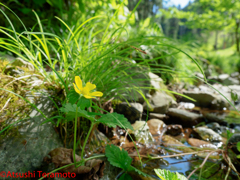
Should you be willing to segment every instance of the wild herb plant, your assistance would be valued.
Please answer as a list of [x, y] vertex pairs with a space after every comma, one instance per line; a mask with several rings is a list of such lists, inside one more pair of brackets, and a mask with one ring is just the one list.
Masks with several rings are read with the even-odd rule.
[[[116, 113], [107, 114], [103, 114], [103, 110], [95, 103], [90, 99], [96, 95], [101, 96], [103, 100], [111, 97], [125, 100], [133, 91], [139, 94], [147, 101], [142, 90], [145, 89], [150, 90], [151, 88], [145, 81], [149, 79], [148, 77], [137, 76], [150, 71], [175, 75], [176, 69], [160, 63], [155, 63], [156, 60], [173, 56], [176, 54], [181, 53], [193, 61], [202, 74], [204, 74], [202, 69], [196, 60], [192, 59], [189, 55], [172, 44], [167, 43], [166, 39], [160, 36], [138, 37], [129, 37], [127, 31], [127, 27], [130, 21], [130, 17], [135, 12], [136, 7], [122, 24], [118, 27], [111, 28], [112, 24], [116, 23], [114, 18], [123, 7], [123, 2], [121, 3], [110, 20], [104, 15], [95, 16], [83, 22], [77, 22], [78, 26], [70, 27], [60, 18], [56, 17], [68, 31], [68, 33], [64, 33], [62, 37], [57, 36], [56, 34], [45, 32], [42, 23], [37, 14], [33, 11], [37, 19], [40, 32], [34, 32], [34, 28], [29, 32], [18, 16], [7, 7], [0, 3], [3, 6], [9, 10], [17, 17], [24, 27], [25, 31], [21, 33], [17, 33], [11, 21], [4, 12], [0, 9], [3, 14], [9, 23], [12, 29], [0, 27], [0, 32], [4, 34], [6, 38], [0, 38], [0, 47], [9, 51], [34, 65], [35, 69], [40, 72], [47, 82], [53, 84], [56, 88], [60, 88], [64, 89], [65, 100], [62, 103], [63, 107], [59, 109], [58, 116], [48, 118], [33, 104], [31, 105], [43, 114], [44, 118], [58, 126], [66, 124], [70, 121], [74, 121], [74, 155], [76, 148], [77, 117], [83, 117], [92, 122], [83, 145], [81, 155], [82, 161], [77, 163], [74, 159], [74, 165], [77, 167], [81, 165], [86, 161], [95, 157], [84, 158], [84, 149], [93, 126], [98, 123], [103, 123], [110, 127], [115, 127], [116, 125], [125, 129], [132, 129], [132, 127], [125, 117]], [[141, 174], [141, 172], [130, 165], [131, 159], [124, 150], [121, 150], [117, 147], [112, 145], [106, 147], [106, 155], [111, 164], [123, 169], [126, 172], [134, 170]], [[153, 58], [149, 59], [141, 49], [141, 45], [152, 47], [153, 51], [158, 53]], [[132, 61], [132, 53], [137, 53], [138, 58], [134, 58], [135, 62]], [[75, 77], [76, 85], [75, 89], [72, 88], [72, 83]], [[53, 72], [46, 72], [46, 64]], [[159, 53], [162, 47], [165, 47], [165, 53]], [[96, 88], [102, 93], [91, 92]], [[82, 80], [82, 86], [80, 82], [79, 76]], [[26, 98], [22, 97], [27, 102], [29, 102]], [[125, 159], [129, 162], [124, 164]], [[60, 170], [56, 168], [53, 172]], [[56, 124], [54, 119], [58, 119]], [[173, 52], [168, 49], [174, 49]], [[118, 151], [118, 156], [115, 155]]]

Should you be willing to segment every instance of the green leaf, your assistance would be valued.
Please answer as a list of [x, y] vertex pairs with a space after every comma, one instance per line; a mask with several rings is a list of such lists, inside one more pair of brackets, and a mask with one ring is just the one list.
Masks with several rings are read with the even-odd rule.
[[77, 117], [84, 117], [92, 121], [96, 120], [95, 117], [95, 115], [92, 115], [90, 114], [86, 111], [85, 110], [81, 110], [79, 106], [78, 108], [76, 104], [72, 104], [68, 103], [66, 104], [62, 107], [61, 106], [60, 111], [64, 112], [65, 114], [66, 112], [66, 118], [69, 120], [73, 120], [75, 118], [76, 114], [76, 109], [77, 111]]
[[121, 176], [119, 179], [120, 180], [133, 180], [131, 176], [129, 174], [125, 173], [122, 175]]
[[78, 2], [79, 10], [83, 13], [85, 13], [85, 6], [83, 2], [81, 1], [83, 0], [78, 0]]
[[150, 175], [146, 174], [138, 169], [132, 166], [131, 165], [128, 169], [128, 171], [134, 171], [140, 175], [141, 175], [145, 177], [149, 176]]
[[176, 171], [176, 175], [175, 173], [168, 170], [162, 169], [164, 170], [160, 169], [154, 169], [154, 170], [158, 177], [162, 180], [187, 180], [187, 179], [186, 177], [182, 175], [177, 172]]
[[118, 126], [122, 128], [124, 128], [124, 127], [129, 129], [134, 130], [130, 123], [128, 121], [124, 116], [117, 113], [108, 113], [110, 114], [106, 114], [102, 115], [102, 117], [98, 119], [98, 122], [102, 123], [110, 127], [114, 127]]
[[237, 143], [237, 148], [240, 153], [240, 142]]
[[20, 9], [21, 12], [26, 15], [27, 14], [31, 13], [33, 11], [29, 8], [24, 8]]
[[240, 155], [237, 155], [237, 158], [240, 158]]
[[228, 129], [227, 132], [227, 138], [228, 140], [232, 137], [233, 133], [231, 133]]
[[87, 99], [83, 97], [81, 97], [77, 104], [77, 106], [81, 108], [83, 111], [85, 108], [89, 108], [91, 105], [91, 100], [89, 99]]
[[74, 91], [76, 90], [72, 89], [68, 94], [67, 96], [69, 103], [74, 104], [76, 103], [79, 98], [79, 94]]
[[127, 171], [128, 170], [130, 165], [131, 165], [132, 159], [124, 149], [120, 150], [120, 148], [114, 145], [108, 146], [110, 145], [107, 145], [105, 151], [106, 156], [108, 159], [108, 160], [112, 165], [122, 169], [125, 171]]
[[231, 90], [231, 98], [233, 101], [237, 101], [238, 99], [238, 94], [236, 93]]

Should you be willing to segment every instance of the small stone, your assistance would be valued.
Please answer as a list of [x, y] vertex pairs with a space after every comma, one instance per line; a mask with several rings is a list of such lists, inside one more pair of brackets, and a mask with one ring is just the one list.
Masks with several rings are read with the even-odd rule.
[[166, 134], [173, 136], [177, 136], [183, 133], [184, 132], [182, 126], [180, 125], [168, 125], [167, 127]]
[[128, 119], [131, 124], [133, 124], [135, 121], [140, 120], [142, 114], [143, 108], [141, 104], [137, 103], [130, 103], [130, 107], [127, 103], [123, 102], [124, 103], [117, 104], [115, 108], [115, 111], [120, 114], [122, 114]]
[[194, 128], [194, 131], [198, 133], [203, 140], [210, 141], [221, 141], [223, 140], [221, 136], [217, 133], [215, 132], [211, 129], [204, 127], [196, 127], [198, 128]]
[[193, 138], [189, 138], [188, 141], [188, 142], [191, 146], [207, 149], [217, 149], [217, 147], [209, 142]]
[[174, 148], [183, 152], [193, 152], [193, 150], [182, 143], [176, 139], [170, 136], [166, 135], [165, 134], [162, 138], [163, 142], [163, 144], [165, 147], [169, 147]]
[[149, 128], [149, 132], [150, 131], [152, 135], [159, 135], [161, 134], [164, 127], [166, 126], [163, 121], [162, 121], [158, 119], [150, 119], [152, 120], [148, 120], [147, 123]]
[[149, 113], [149, 119], [160, 119], [161, 120], [165, 118], [167, 116], [165, 114], [151, 113]]
[[174, 101], [172, 97], [163, 92], [162, 92], [159, 91], [155, 92], [149, 100], [150, 107], [145, 101], [143, 105], [143, 106], [145, 110], [148, 110], [155, 113], [165, 114], [166, 113], [168, 109]]
[[187, 127], [191, 127], [198, 124], [203, 121], [203, 119], [201, 115], [194, 113], [181, 109], [174, 108], [170, 108], [167, 113], [168, 117], [169, 115], [170, 120], [171, 120], [175, 123], [181, 124], [182, 126]]

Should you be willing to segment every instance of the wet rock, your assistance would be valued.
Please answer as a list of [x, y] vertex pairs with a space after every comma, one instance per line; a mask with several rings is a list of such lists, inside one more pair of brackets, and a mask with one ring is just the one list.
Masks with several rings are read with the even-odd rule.
[[172, 122], [175, 123], [180, 124], [185, 127], [191, 127], [198, 124], [203, 121], [203, 119], [201, 115], [194, 113], [181, 109], [174, 108], [170, 108], [167, 113], [167, 114]]
[[232, 123], [230, 124], [230, 128], [232, 128], [235, 132], [239, 133], [240, 131], [240, 124], [236, 123]]
[[188, 142], [191, 146], [198, 147], [204, 149], [217, 149], [217, 147], [209, 142], [193, 138], [189, 138], [188, 141]]
[[152, 120], [148, 120], [147, 122], [149, 129], [150, 133], [154, 136], [155, 135], [159, 135], [163, 133], [162, 131], [165, 126], [166, 126], [163, 121], [162, 121], [158, 119], [150, 119]]
[[143, 106], [145, 110], [148, 110], [155, 113], [165, 114], [170, 106], [174, 103], [174, 104], [176, 103], [171, 96], [170, 96], [164, 92], [160, 92], [158, 91], [153, 94], [153, 95], [149, 100], [150, 106], [145, 102], [144, 102]]
[[220, 125], [218, 123], [214, 122], [207, 124], [206, 126], [211, 129], [215, 131], [216, 132], [218, 132], [220, 129]]
[[182, 126], [180, 125], [168, 125], [167, 128], [166, 133], [167, 135], [176, 136], [180, 135], [184, 132]]
[[163, 144], [165, 147], [170, 147], [183, 152], [193, 152], [193, 150], [182, 143], [176, 139], [168, 135], [164, 135], [162, 138]]
[[149, 144], [149, 143], [154, 141], [154, 138], [153, 138], [151, 133], [148, 131], [150, 130], [148, 125], [149, 124], [145, 122], [147, 121], [136, 121], [132, 126], [134, 130], [135, 131], [129, 130], [127, 131], [131, 134], [134, 134], [134, 136], [138, 142], [144, 143], [145, 144]]
[[122, 103], [118, 104], [117, 104], [115, 108], [115, 112], [120, 113], [118, 114], [123, 114], [129, 121], [130, 123], [134, 123], [135, 121], [140, 120], [141, 116], [142, 116], [143, 108], [141, 104], [137, 103], [130, 103], [129, 102], [130, 106], [125, 102]]
[[203, 140], [210, 141], [218, 141], [218, 142], [223, 140], [223, 139], [219, 134], [215, 132], [211, 129], [204, 127], [196, 127], [198, 128], [194, 128], [194, 131], [198, 133], [198, 134]]
[[233, 147], [231, 148], [236, 154], [240, 154], [240, 153], [237, 149], [237, 143], [240, 142], [240, 133], [235, 133], [235, 135], [234, 133], [230, 139], [229, 138], [228, 145], [231, 145]]

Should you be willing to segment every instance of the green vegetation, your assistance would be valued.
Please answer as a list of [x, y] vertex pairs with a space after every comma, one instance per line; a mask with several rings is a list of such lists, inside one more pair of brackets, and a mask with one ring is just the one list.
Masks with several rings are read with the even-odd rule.
[[[9, 75], [12, 69], [20, 68], [18, 64], [12, 67], [6, 60], [0, 64], [1, 78], [0, 98], [4, 98], [0, 105], [0, 110], [5, 118], [0, 121], [0, 133], [6, 135], [10, 126], [7, 120], [22, 113], [18, 121], [25, 119], [29, 108], [28, 104], [37, 109], [46, 119], [45, 123], [49, 121], [61, 129], [61, 133], [65, 143], [67, 138], [73, 141], [74, 155], [77, 147], [81, 147], [81, 161], [77, 162], [74, 156], [74, 162], [75, 167], [83, 165], [87, 160], [104, 156], [102, 155], [84, 159], [84, 151], [88, 140], [94, 127], [101, 123], [109, 127], [114, 127], [118, 126], [126, 130], [133, 129], [131, 125], [124, 116], [116, 113], [109, 113], [100, 106], [111, 98], [115, 102], [128, 102], [130, 97], [135, 101], [139, 96], [148, 103], [143, 91], [151, 92], [152, 88], [145, 82], [150, 78], [145, 74], [152, 72], [158, 75], [163, 79], [165, 84], [172, 84], [178, 82], [196, 83], [194, 72], [200, 72], [203, 76], [202, 81], [207, 82], [206, 76], [212, 76], [224, 73], [240, 72], [239, 24], [240, 18], [238, 11], [240, 4], [237, 0], [230, 3], [226, 0], [215, 0], [210, 2], [206, 0], [196, 0], [193, 4], [182, 10], [175, 8], [162, 9], [162, 0], [156, 0], [150, 5], [148, 0], [133, 1], [123, 0], [119, 1], [115, 0], [98, 1], [92, 0], [77, 0], [56, 1], [44, 0], [38, 1], [21, 0], [17, 1], [5, 1], [0, 4], [0, 18], [5, 20], [0, 23], [0, 49], [3, 53], [20, 58], [33, 66], [34, 70], [30, 73], [28, 68], [23, 68], [25, 75], [34, 74], [45, 83], [34, 90], [43, 93], [42, 89], [52, 89], [62, 94], [56, 99], [62, 101], [60, 109], [54, 99], [50, 99], [55, 103], [57, 113], [49, 119], [32, 103], [27, 100], [26, 93], [31, 87], [24, 81], [16, 79], [9, 86]], [[147, 175], [131, 165], [132, 159], [125, 150], [121, 150], [113, 145], [107, 145], [105, 154], [111, 164], [122, 169], [124, 173], [120, 179], [131, 179], [129, 172], [134, 171], [141, 175]], [[160, 169], [155, 171], [158, 176], [163, 179], [186, 179], [184, 176]], [[178, 35], [179, 25], [186, 27], [191, 32]], [[82, 83], [80, 87], [77, 83], [78, 91], [73, 85], [74, 77], [80, 77]], [[155, 13], [152, 9], [155, 5], [159, 8]], [[204, 163], [196, 169], [201, 169], [200, 178]], [[94, 94], [102, 98], [94, 99]], [[96, 87], [101, 95], [94, 91]], [[141, 162], [140, 154], [137, 149], [138, 156]], [[168, 89], [162, 84], [163, 90]], [[20, 103], [22, 109], [17, 109]], [[143, 9], [148, 9], [148, 13], [146, 13]], [[87, 92], [83, 88], [87, 86]], [[172, 96], [171, 91], [167, 92]], [[233, 99], [237, 99], [234, 94]]]

